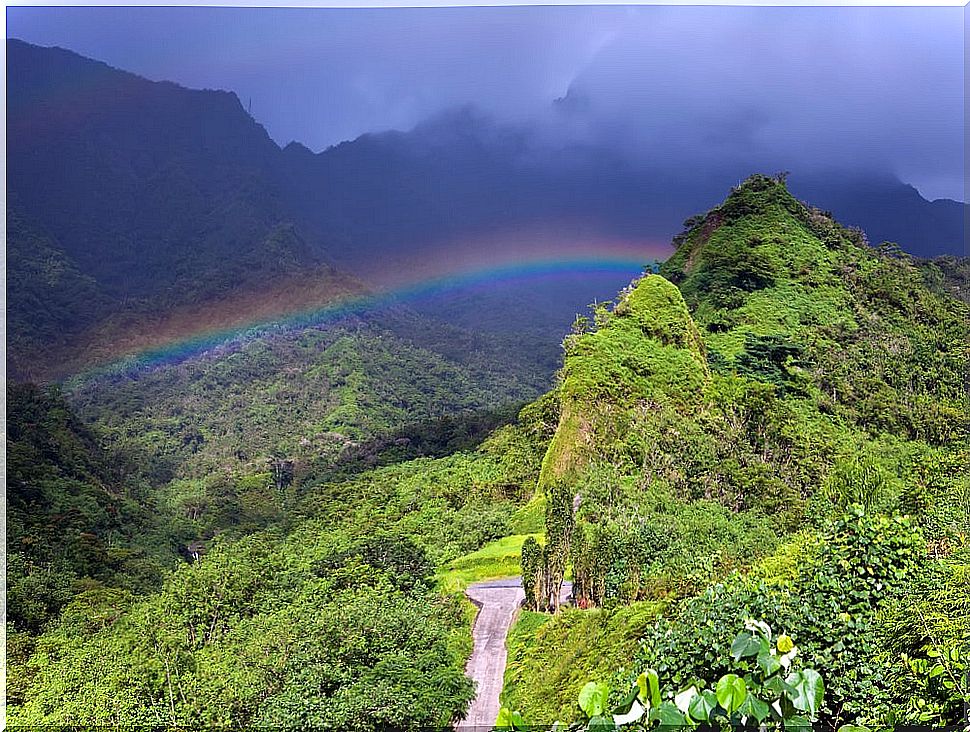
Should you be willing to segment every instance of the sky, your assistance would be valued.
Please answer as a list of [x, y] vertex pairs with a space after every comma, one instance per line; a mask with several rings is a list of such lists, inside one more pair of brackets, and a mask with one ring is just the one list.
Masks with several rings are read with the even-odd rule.
[[7, 7], [7, 35], [42, 45], [58, 45], [153, 79], [174, 81], [190, 87], [232, 89], [281, 146], [294, 139], [317, 151], [368, 132], [409, 128], [457, 106], [474, 105], [498, 123], [526, 126], [547, 143], [607, 145], [647, 165], [662, 161], [683, 168], [716, 164], [791, 170], [846, 168], [886, 171], [918, 187], [925, 197], [964, 199], [964, 9], [959, 7], [533, 7], [437, 8], [299, 8], [103, 7], [99, 8]]

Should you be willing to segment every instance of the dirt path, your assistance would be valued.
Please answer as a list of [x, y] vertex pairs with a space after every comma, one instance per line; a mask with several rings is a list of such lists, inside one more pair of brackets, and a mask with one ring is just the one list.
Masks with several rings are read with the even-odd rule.
[[[477, 694], [469, 709], [466, 719], [457, 726], [458, 732], [487, 732], [492, 729], [500, 710], [499, 695], [502, 689], [507, 659], [506, 638], [516, 612], [524, 599], [520, 577], [482, 582], [472, 585], [466, 590], [466, 594], [480, 609], [475, 621], [473, 631], [473, 652], [466, 667], [466, 674], [476, 682]], [[564, 583], [562, 595], [565, 599], [571, 590], [570, 583]]]

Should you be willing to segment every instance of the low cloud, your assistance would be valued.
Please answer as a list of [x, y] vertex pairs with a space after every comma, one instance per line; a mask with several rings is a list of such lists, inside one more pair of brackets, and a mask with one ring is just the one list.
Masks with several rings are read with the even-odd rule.
[[8, 8], [8, 34], [46, 45], [60, 45], [156, 79], [171, 79], [189, 86], [233, 89], [281, 145], [297, 139], [316, 151], [369, 131], [408, 129], [445, 110], [471, 103], [497, 120], [527, 127], [548, 143], [606, 146], [629, 158], [658, 168], [698, 170], [745, 168], [809, 170], [836, 168], [888, 172], [916, 185], [928, 196], [962, 197], [964, 119], [963, 8], [709, 7], [591, 7], [406, 8], [402, 9], [107, 8]]

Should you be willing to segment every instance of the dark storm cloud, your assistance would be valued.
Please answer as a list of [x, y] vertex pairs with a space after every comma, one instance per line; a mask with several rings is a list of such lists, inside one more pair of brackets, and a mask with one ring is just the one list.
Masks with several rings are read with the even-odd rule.
[[748, 166], [798, 169], [865, 168], [891, 172], [921, 187], [926, 195], [963, 197], [963, 8], [528, 7], [409, 9], [8, 8], [8, 35], [47, 45], [61, 45], [155, 79], [169, 78], [187, 85], [234, 89], [277, 141], [299, 140], [316, 150], [374, 129], [409, 128], [444, 109], [472, 103], [499, 120], [540, 125], [548, 141], [607, 144], [657, 166]]
[[955, 190], [961, 179], [963, 82], [961, 10], [908, 8], [680, 8], [642, 8], [637, 19], [608, 44], [573, 82], [571, 92], [587, 99], [578, 115], [594, 140], [609, 136], [652, 159], [671, 157], [691, 165], [712, 159], [743, 160], [757, 166], [830, 168], [842, 165], [888, 170], [905, 178], [931, 180]]

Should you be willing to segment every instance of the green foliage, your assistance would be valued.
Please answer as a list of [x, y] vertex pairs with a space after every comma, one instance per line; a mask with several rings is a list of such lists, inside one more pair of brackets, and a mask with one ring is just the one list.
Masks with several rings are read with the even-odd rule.
[[[709, 685], [731, 672], [727, 665], [709, 668], [726, 649], [722, 630], [753, 614], [799, 632], [804, 652], [834, 680], [820, 713], [831, 725], [848, 721], [953, 719], [954, 689], [942, 686], [942, 658], [964, 657], [956, 649], [929, 656], [927, 637], [912, 641], [903, 665], [875, 632], [882, 613], [906, 587], [921, 549], [920, 526], [938, 555], [964, 543], [968, 534], [970, 484], [965, 480], [970, 334], [968, 312], [902, 257], [867, 249], [863, 237], [791, 198], [780, 180], [756, 176], [734, 191], [722, 207], [692, 221], [661, 274], [678, 285], [704, 341], [700, 347], [711, 375], [693, 385], [677, 380], [692, 372], [684, 352], [647, 356], [665, 347], [662, 327], [633, 334], [626, 306], [598, 309], [595, 329], [567, 338], [562, 384], [563, 416], [543, 465], [543, 487], [566, 477], [580, 496], [571, 550], [575, 594], [580, 605], [625, 602], [644, 597], [680, 598], [701, 591], [647, 633], [638, 663], [685, 685], [705, 668]], [[682, 307], [656, 301], [650, 318], [680, 322]], [[908, 524], [868, 515], [880, 511], [906, 511], [916, 517]], [[751, 578], [703, 588], [732, 571], [750, 568]], [[859, 503], [866, 514], [838, 522], [838, 514]], [[714, 709], [719, 703], [713, 687], [695, 703]], [[536, 679], [544, 666], [517, 671]], [[800, 529], [795, 543], [785, 544], [785, 533]]]
[[[346, 727], [365, 730], [444, 727], [461, 717], [473, 692], [462, 672], [468, 650], [468, 604], [449, 594], [478, 579], [520, 573], [530, 608], [558, 610], [554, 617], [525, 611], [511, 633], [505, 692], [504, 726], [573, 717], [580, 701], [581, 727], [612, 729], [618, 725], [799, 726], [816, 717], [827, 727], [954, 723], [967, 696], [968, 608], [970, 310], [950, 296], [935, 271], [889, 250], [869, 250], [862, 236], [791, 198], [781, 179], [755, 175], [708, 215], [691, 220], [663, 274], [644, 276], [567, 337], [559, 387], [514, 414], [507, 404], [539, 393], [531, 364], [491, 363], [486, 351], [397, 313], [381, 329], [364, 322], [255, 339], [209, 357], [122, 378], [70, 386], [69, 399], [92, 426], [84, 426], [56, 390], [11, 387], [8, 497], [9, 713], [12, 724]], [[558, 606], [559, 589], [571, 567], [577, 608]], [[270, 243], [284, 256], [290, 239], [281, 231]], [[753, 616], [794, 634], [775, 637]], [[67, 260], [51, 265], [74, 278]], [[193, 562], [175, 560], [191, 544]]]
[[861, 459], [857, 457], [847, 462], [838, 461], [823, 488], [826, 497], [838, 506], [844, 509], [853, 504], [861, 505], [866, 511], [876, 511], [887, 508], [887, 497], [891, 494], [890, 479], [872, 459]]
[[523, 543], [520, 550], [520, 563], [522, 582], [526, 606], [533, 608], [541, 607], [544, 590], [545, 556], [543, 548], [534, 537], [529, 537]]
[[965, 712], [965, 705], [970, 702], [970, 679], [968, 675], [970, 652], [970, 549], [963, 547], [937, 560], [922, 563], [912, 579], [898, 596], [889, 603], [877, 620], [876, 633], [887, 657], [901, 659], [902, 663], [894, 665], [890, 680], [897, 696], [909, 700], [901, 709], [889, 709], [881, 721], [885, 723], [931, 724], [938, 726], [960, 722]]
[[[465, 620], [459, 605], [444, 600], [423, 586], [421, 577], [401, 578], [410, 571], [399, 562], [348, 561], [322, 578], [312, 571], [319, 555], [334, 557], [325, 537], [303, 529], [284, 540], [270, 532], [211, 550], [199, 564], [181, 567], [156, 596], [138, 603], [97, 632], [78, 633], [68, 616], [84, 618], [88, 612], [76, 604], [55, 630], [41, 638], [28, 664], [29, 678], [22, 704], [7, 710], [17, 724], [113, 724], [162, 723], [174, 725], [319, 726], [353, 729], [406, 728], [446, 725], [461, 715], [473, 691], [449, 643], [450, 632]], [[366, 545], [359, 553], [363, 558], [370, 550]]]
[[744, 349], [737, 359], [738, 373], [764, 383], [773, 385], [782, 393], [797, 380], [797, 375], [792, 372], [802, 351], [802, 347], [779, 336], [761, 336], [746, 332], [745, 337]]
[[917, 516], [932, 544], [933, 553], [946, 554], [954, 547], [966, 544], [970, 535], [970, 472], [967, 468], [970, 463], [970, 442], [950, 448], [929, 450], [915, 458], [916, 479], [907, 484], [899, 496], [900, 509]]
[[593, 500], [579, 508], [581, 518], [573, 544], [573, 593], [580, 605], [603, 605], [647, 599], [672, 599], [692, 594], [734, 570], [746, 567], [777, 545], [778, 535], [772, 519], [757, 511], [736, 514], [713, 501], [702, 500], [689, 503], [658, 493], [637, 497], [638, 512], [632, 516], [602, 510], [603, 501]]
[[528, 606], [538, 611], [558, 608], [570, 550], [574, 525], [573, 504], [568, 485], [563, 481], [557, 481], [547, 489], [545, 512], [546, 542], [541, 548], [535, 541], [524, 544], [521, 553], [521, 563]]
[[179, 540], [185, 538], [187, 527], [158, 512], [149, 488], [131, 476], [131, 467], [101, 450], [96, 434], [83, 425], [72, 412], [58, 389], [7, 384], [7, 414], [10, 427], [7, 445], [7, 543], [8, 621], [18, 630], [38, 632], [84, 587], [112, 586], [140, 593], [152, 590], [176, 560]]
[[[429, 588], [435, 567], [429, 560], [424, 550], [406, 536], [384, 535], [376, 535], [359, 540], [350, 549], [334, 553], [314, 563], [312, 571], [317, 577], [328, 578], [341, 574], [348, 563], [357, 562], [386, 573], [391, 584], [398, 590], [404, 592], [412, 592], [419, 587]], [[341, 589], [340, 580], [336, 580], [335, 585]]]
[[503, 704], [522, 713], [525, 718], [539, 724], [572, 717], [577, 695], [587, 680], [610, 683], [619, 669], [627, 665], [637, 649], [640, 636], [654, 621], [663, 606], [658, 603], [642, 602], [609, 609], [582, 610], [570, 607], [562, 608], [557, 615], [521, 611], [507, 638], [508, 658], [502, 695]]
[[[723, 205], [696, 220], [680, 238], [677, 252], [661, 269], [661, 273], [678, 282], [710, 352], [717, 352], [721, 370], [735, 365], [738, 371], [780, 386], [797, 377], [800, 389], [821, 392], [829, 409], [860, 426], [937, 442], [966, 432], [968, 364], [967, 353], [970, 330], [966, 307], [949, 297], [943, 289], [929, 287], [922, 271], [908, 258], [869, 249], [857, 231], [842, 228], [827, 215], [798, 203], [786, 190], [783, 181], [756, 176], [734, 190]], [[740, 267], [760, 281], [757, 289], [735, 287], [729, 304], [710, 282], [730, 280]], [[769, 283], [748, 259], [755, 256], [773, 263], [773, 281]]]
[[543, 538], [541, 534], [515, 535], [507, 536], [489, 543], [476, 550], [448, 562], [442, 570], [439, 576], [442, 587], [450, 592], [463, 589], [469, 584], [485, 580], [523, 575], [523, 586], [527, 573], [520, 563], [520, 557], [527, 555], [531, 549], [526, 547], [538, 546], [537, 539]]
[[[556, 405], [547, 400], [526, 410], [473, 451], [398, 463], [321, 483], [284, 486], [269, 472], [191, 480], [174, 481], [162, 492], [158, 519], [178, 511], [188, 539], [211, 527], [198, 561], [182, 564], [164, 580], [157, 573], [137, 597], [123, 591], [137, 576], [130, 561], [118, 576], [128, 581], [119, 589], [67, 578], [65, 593], [55, 608], [40, 607], [45, 619], [61, 611], [47, 626], [11, 626], [9, 718], [18, 724], [316, 725], [354, 729], [416, 728], [446, 726], [463, 714], [473, 691], [463, 672], [470, 621], [464, 602], [442, 593], [434, 569], [448, 565], [465, 580], [503, 565], [516, 574], [522, 538], [506, 540], [511, 518], [533, 491]], [[49, 472], [101, 477], [101, 462], [112, 462], [58, 396], [45, 411], [13, 399], [12, 459], [37, 472], [39, 450], [58, 460]], [[20, 569], [21, 554], [11, 555], [11, 598], [26, 609], [40, 599], [31, 582], [51, 575]], [[66, 486], [62, 480], [51, 488], [60, 501]], [[35, 437], [37, 413], [45, 430]], [[36, 526], [24, 534], [37, 541]]]
[[381, 328], [365, 326], [306, 330], [253, 340], [235, 350], [131, 376], [74, 384], [70, 397], [85, 420], [99, 424], [115, 450], [147, 456], [151, 462], [143, 468], [152, 481], [161, 484], [173, 478], [200, 478], [213, 472], [261, 472], [272, 455], [293, 461], [296, 481], [321, 480], [383, 464], [429, 455], [436, 456], [474, 448], [495, 428], [515, 417], [508, 404], [538, 395], [540, 381], [514, 376], [495, 364], [449, 358]]
[[[720, 676], [711, 688], [702, 683], [694, 683], [679, 690], [662, 688], [660, 673], [650, 668], [638, 675], [625, 694], [614, 696], [615, 703], [610, 705], [610, 688], [606, 683], [590, 681], [580, 691], [578, 697], [580, 719], [569, 726], [570, 730], [612, 730], [625, 727], [638, 729], [673, 726], [704, 729], [717, 728], [761, 730], [807, 727], [816, 720], [824, 699], [825, 689], [821, 675], [812, 668], [796, 668], [798, 651], [790, 637], [785, 634], [773, 639], [771, 628], [763, 622], [748, 620], [731, 645], [731, 657], [739, 673], [729, 672]], [[500, 718], [512, 729], [525, 729], [523, 716], [506, 708]]]
[[[562, 479], [573, 484], [579, 506], [570, 551], [578, 601], [591, 604], [689, 595], [734, 569], [745, 568], [773, 549], [779, 537], [809, 521], [818, 526], [856, 502], [871, 511], [915, 508], [922, 521], [930, 521], [930, 504], [941, 522], [961, 524], [966, 486], [935, 486], [961, 473], [953, 467], [970, 425], [970, 311], [944, 294], [927, 289], [922, 275], [905, 257], [868, 248], [862, 236], [792, 198], [781, 179], [755, 175], [733, 191], [723, 205], [691, 221], [661, 274], [678, 285], [682, 298], [663, 277], [645, 276], [620, 295], [615, 306], [598, 308], [595, 329], [568, 336], [561, 382], [562, 418], [543, 463], [539, 489], [548, 490]], [[933, 461], [947, 464], [931, 487], [926, 481]], [[665, 502], [690, 519], [671, 520]], [[931, 459], [927, 443], [941, 447]], [[717, 520], [715, 502], [725, 509]], [[731, 516], [744, 517], [731, 528]]]
[[704, 388], [707, 372], [699, 336], [676, 288], [658, 276], [646, 275], [622, 294], [615, 308], [601, 313], [599, 328], [593, 332], [567, 337], [564, 345], [566, 352], [559, 393], [562, 406], [560, 423], [545, 459], [540, 484], [541, 489], [558, 478], [574, 479], [599, 452], [608, 451], [622, 432], [623, 412], [639, 400], [646, 398], [690, 404]]
[[24, 378], [44, 369], [36, 361], [36, 354], [53, 346], [63, 346], [70, 337], [92, 323], [109, 300], [95, 280], [79, 271], [77, 264], [48, 237], [27, 222], [20, 214], [16, 196], [12, 196], [7, 212], [6, 244], [7, 288], [7, 329], [8, 369]]
[[[732, 669], [723, 659], [733, 644], [725, 629], [751, 616], [762, 617], [772, 626], [797, 629], [802, 657], [806, 663], [825, 670], [829, 679], [825, 703], [819, 708], [820, 720], [832, 724], [864, 721], [891, 708], [902, 708], [906, 699], [891, 681], [900, 661], [884, 654], [874, 630], [883, 610], [899, 596], [916, 571], [925, 552], [923, 540], [908, 519], [866, 514], [858, 506], [826, 528], [816, 557], [800, 566], [799, 577], [792, 583], [772, 584], [738, 575], [679, 605], [673, 613], [660, 619], [645, 635], [636, 665], [637, 669], [654, 668], [677, 687], [699, 680], [710, 683]], [[753, 665], [741, 660], [743, 670]]]
[[970, 257], [942, 256], [918, 263], [929, 288], [939, 293], [947, 293], [965, 302], [970, 303]]

